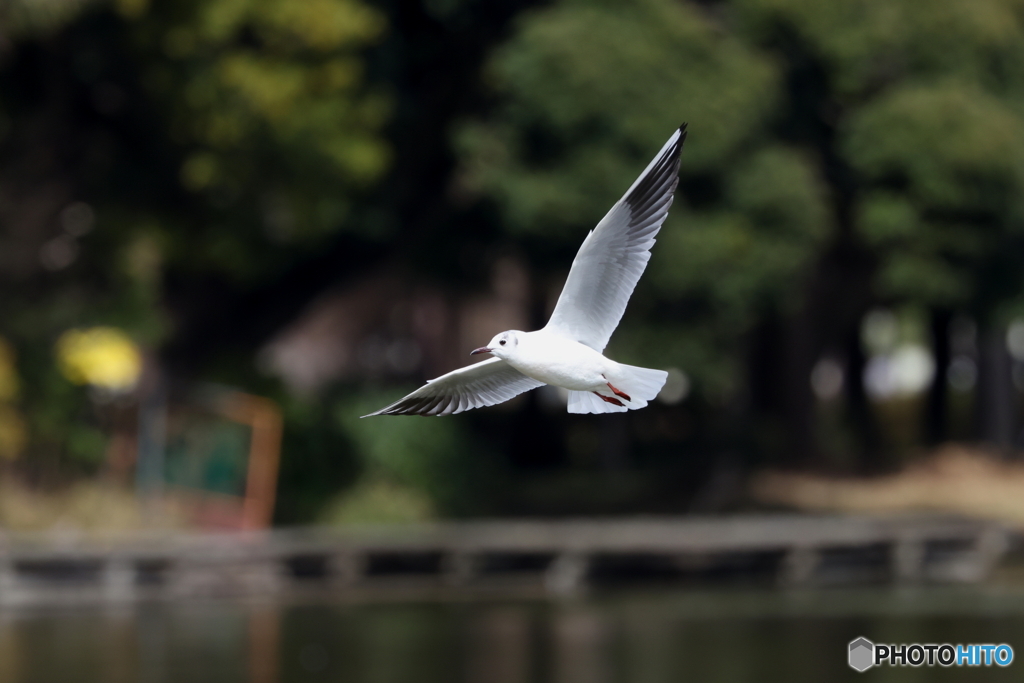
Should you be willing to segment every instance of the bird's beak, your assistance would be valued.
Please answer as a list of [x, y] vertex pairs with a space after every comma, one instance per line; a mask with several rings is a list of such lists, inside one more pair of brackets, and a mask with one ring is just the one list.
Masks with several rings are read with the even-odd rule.
[[481, 347], [473, 350], [469, 355], [475, 355], [485, 353], [490, 353], [491, 349], [488, 347]]

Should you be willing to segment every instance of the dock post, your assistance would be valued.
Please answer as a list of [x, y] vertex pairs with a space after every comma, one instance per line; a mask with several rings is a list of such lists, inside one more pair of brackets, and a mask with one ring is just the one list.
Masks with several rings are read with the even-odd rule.
[[134, 563], [128, 558], [113, 556], [104, 565], [102, 579], [104, 596], [107, 600], [116, 601], [129, 600], [134, 597], [136, 577], [136, 569]]
[[0, 604], [10, 604], [18, 601], [21, 588], [17, 574], [17, 570], [12, 560], [8, 555], [0, 556]]
[[471, 554], [463, 552], [456, 552], [444, 556], [442, 560], [442, 575], [446, 585], [461, 586], [467, 584], [478, 574], [480, 567], [480, 562], [479, 558]]
[[779, 580], [783, 586], [797, 586], [807, 584], [813, 579], [821, 560], [820, 553], [817, 549], [805, 546], [797, 546], [787, 551], [784, 556], [780, 567]]
[[977, 538], [974, 545], [974, 552], [976, 559], [976, 573], [973, 579], [979, 582], [990, 574], [1002, 558], [1009, 548], [1010, 543], [1007, 532], [999, 527], [991, 526], [984, 529]]
[[350, 587], [361, 581], [367, 574], [369, 559], [366, 554], [357, 552], [345, 552], [329, 556], [327, 563], [327, 569], [331, 582], [339, 587]]
[[546, 571], [544, 580], [545, 588], [551, 593], [564, 596], [571, 595], [578, 592], [584, 587], [590, 567], [590, 559], [583, 553], [569, 551], [556, 556]]
[[891, 551], [891, 564], [894, 578], [898, 581], [905, 582], [919, 581], [924, 576], [925, 546], [921, 539], [909, 537], [904, 537], [894, 542]]

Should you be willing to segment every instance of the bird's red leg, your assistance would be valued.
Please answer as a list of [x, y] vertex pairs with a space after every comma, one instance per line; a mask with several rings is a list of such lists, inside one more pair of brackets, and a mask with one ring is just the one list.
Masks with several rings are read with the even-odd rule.
[[607, 385], [615, 395], [619, 396], [627, 401], [631, 401], [631, 397], [614, 386], [610, 383], [607, 383]]
[[624, 408], [624, 404], [617, 399], [612, 397], [605, 396], [595, 391], [596, 392], [592, 392], [604, 401]]

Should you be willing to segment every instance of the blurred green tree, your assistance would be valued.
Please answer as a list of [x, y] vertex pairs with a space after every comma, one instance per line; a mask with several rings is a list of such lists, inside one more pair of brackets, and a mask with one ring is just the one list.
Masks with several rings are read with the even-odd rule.
[[912, 304], [934, 310], [939, 368], [933, 390], [933, 422], [944, 411], [945, 325], [955, 311], [986, 320], [1021, 293], [1021, 155], [1022, 11], [1013, 0], [915, 2], [779, 0], [691, 3], [651, 0], [624, 3], [563, 1], [523, 16], [515, 36], [494, 56], [487, 78], [496, 98], [492, 115], [464, 127], [459, 139], [464, 156], [464, 185], [493, 200], [512, 233], [559, 241], [562, 269], [584, 233], [612, 203], [675, 123], [686, 118], [691, 125], [678, 198], [612, 351], [641, 363], [676, 364], [694, 377], [699, 398], [748, 407], [764, 446], [786, 461], [804, 461], [819, 452], [809, 375], [822, 352], [846, 357], [847, 411], [857, 429], [867, 465], [877, 467], [879, 446], [861, 379], [865, 360], [858, 331], [861, 317], [872, 304]]
[[346, 217], [353, 190], [366, 187], [381, 177], [388, 164], [388, 148], [380, 133], [389, 111], [388, 99], [381, 91], [366, 91], [360, 50], [380, 38], [386, 26], [382, 14], [355, 0], [315, 0], [299, 3], [282, 0], [251, 0], [244, 2], [182, 2], [149, 6], [124, 3], [130, 48], [150, 104], [158, 110], [166, 139], [180, 157], [179, 180], [191, 197], [185, 208], [203, 212], [202, 221], [187, 213], [173, 217], [166, 252], [168, 266], [205, 270], [224, 270], [242, 280], [266, 276], [266, 269], [280, 268], [280, 258], [291, 246], [316, 244], [324, 234], [353, 227]]
[[[253, 349], [312, 297], [351, 272], [386, 258], [457, 293], [480, 281], [496, 246], [522, 249], [536, 267], [534, 321], [540, 324], [584, 234], [619, 196], [676, 124], [691, 123], [677, 201], [610, 353], [628, 363], [683, 368], [693, 382], [693, 398], [602, 424], [598, 445], [611, 453], [616, 443], [696, 445], [692, 451], [737, 450], [802, 463], [833, 447], [820, 442], [809, 375], [824, 353], [846, 360], [845, 412], [866, 465], [881, 467], [879, 443], [864, 387], [860, 321], [872, 305], [911, 305], [931, 312], [939, 378], [932, 390], [932, 438], [942, 438], [947, 323], [960, 312], [994, 330], [1022, 306], [1021, 147], [1024, 142], [1024, 14], [1018, 0], [851, 1], [781, 0], [555, 0], [551, 3], [406, 0], [218, 0], [151, 3], [146, 0], [0, 2], [0, 330], [18, 374], [1, 407], [12, 417], [5, 443], [91, 468], [102, 458], [104, 417], [55, 367], [53, 345], [68, 328], [106, 324], [125, 330], [174, 369], [280, 392], [253, 372]], [[586, 450], [587, 423], [545, 413], [534, 395], [520, 415], [470, 414], [453, 425], [376, 425], [336, 417], [358, 410], [352, 400], [289, 404], [282, 516], [292, 522], [311, 519], [338, 485], [368, 472], [388, 482], [367, 490], [367, 501], [394, 484], [426, 491], [441, 512], [468, 511], [485, 470], [471, 470], [474, 454], [502, 449], [513, 467], [542, 469]]]
[[[1024, 81], [1024, 17], [1020, 4], [1011, 0], [987, 0], [975, 3], [946, 0], [930, 3], [866, 1], [824, 4], [800, 0], [743, 0], [740, 5], [745, 27], [754, 40], [814, 62], [824, 76], [829, 126], [834, 133], [835, 152], [856, 181], [849, 189], [850, 225], [855, 238], [871, 251], [877, 265], [872, 274], [872, 295], [885, 304], [913, 304], [931, 311], [933, 346], [937, 370], [929, 401], [927, 436], [937, 442], [946, 436], [945, 370], [949, 363], [948, 324], [955, 313], [966, 314], [979, 321], [984, 342], [979, 349], [983, 370], [1006, 354], [1003, 327], [1024, 286], [1022, 214], [1024, 120], [1020, 106]], [[986, 428], [984, 416], [1014, 402], [1006, 371], [982, 372], [978, 395], [981, 437], [1009, 443], [1009, 426]]]
[[[24, 389], [20, 396], [31, 434], [28, 444], [44, 462], [68, 457], [92, 468], [103, 458], [102, 416], [89, 414], [86, 389], [72, 386], [57, 372], [53, 346], [60, 334], [73, 327], [103, 324], [121, 327], [156, 354], [175, 361], [168, 342], [202, 336], [203, 315], [214, 308], [225, 326], [251, 311], [230, 309], [231, 296], [264, 286], [318, 250], [333, 235], [352, 229], [351, 203], [381, 179], [391, 160], [383, 130], [391, 107], [383, 89], [371, 87], [363, 74], [366, 49], [383, 39], [388, 27], [383, 13], [358, 0], [320, 0], [298, 3], [276, 0], [151, 3], [141, 0], [36, 3], [15, 1], [0, 4], [0, 331], [13, 343]], [[199, 367], [209, 360], [188, 344], [177, 360]]]
[[[443, 190], [453, 162], [445, 134], [451, 118], [477, 105], [475, 74], [481, 60], [522, 2], [504, 3], [329, 0], [227, 0], [151, 3], [144, 0], [0, 1], [0, 335], [9, 338], [19, 391], [4, 398], [4, 447], [28, 444], [27, 469], [36, 474], [73, 477], [102, 463], [112, 412], [103, 395], [72, 383], [58, 372], [53, 346], [64, 330], [105, 324], [126, 330], [147, 349], [147, 367], [164, 366], [168, 377], [215, 379], [276, 397], [286, 410], [285, 451], [281, 469], [279, 519], [291, 523], [311, 521], [332, 496], [366, 470], [377, 470], [375, 450], [355, 452], [367, 440], [345, 436], [349, 427], [333, 418], [333, 401], [298, 400], [255, 370], [257, 347], [320, 293], [388, 256], [444, 275], [454, 236], [478, 229], [473, 217], [460, 216]], [[403, 470], [395, 479], [435, 495], [444, 511], [464, 510], [456, 489], [479, 484], [421, 467]], [[438, 457], [450, 464], [474, 454], [459, 428], [435, 433], [434, 455], [453, 444], [463, 451]], [[22, 438], [22, 414], [30, 437]], [[410, 239], [388, 243], [396, 234]]]
[[466, 126], [460, 138], [465, 157], [464, 184], [495, 199], [510, 230], [528, 240], [536, 234], [559, 246], [546, 274], [553, 282], [562, 279], [586, 228], [595, 224], [678, 123], [689, 119], [692, 129], [682, 161], [680, 190], [650, 264], [611, 347], [611, 354], [630, 362], [678, 365], [694, 378], [699, 396], [721, 406], [743, 392], [745, 341], [757, 322], [771, 312], [789, 312], [799, 304], [802, 283], [833, 227], [827, 191], [811, 151], [790, 143], [772, 130], [786, 96], [782, 66], [725, 28], [721, 19], [700, 5], [657, 0], [624, 3], [567, 1], [523, 16], [516, 36], [495, 55], [488, 75], [497, 95], [496, 109], [489, 119]]

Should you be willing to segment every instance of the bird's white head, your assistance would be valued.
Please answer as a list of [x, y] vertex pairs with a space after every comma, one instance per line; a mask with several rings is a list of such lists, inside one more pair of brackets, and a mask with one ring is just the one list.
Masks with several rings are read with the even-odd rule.
[[500, 358], [506, 359], [513, 354], [518, 346], [520, 332], [514, 330], [500, 333], [493, 338], [487, 346], [478, 348], [472, 351], [471, 355], [486, 353], [490, 353]]

